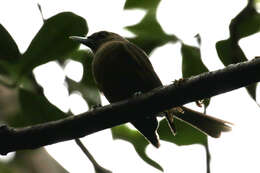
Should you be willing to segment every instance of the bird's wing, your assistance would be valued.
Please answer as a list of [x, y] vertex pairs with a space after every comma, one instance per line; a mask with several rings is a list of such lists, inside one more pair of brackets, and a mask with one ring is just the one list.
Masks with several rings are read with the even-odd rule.
[[[111, 69], [110, 74], [116, 78], [113, 83], [111, 88], [116, 89], [117, 94], [122, 96], [126, 94], [129, 97], [134, 94], [133, 92], [141, 91], [142, 92], [146, 92], [162, 85], [161, 81], [155, 72], [150, 61], [145, 53], [139, 48], [133, 44], [129, 42], [125, 42], [117, 41], [118, 42], [113, 42], [108, 45], [105, 52], [107, 52], [106, 58], [110, 58], [114, 63], [118, 63], [115, 69]], [[142, 116], [135, 121], [130, 122], [143, 134], [143, 136], [147, 139], [156, 147], [159, 147], [159, 139], [156, 131], [158, 127], [158, 122], [155, 116], [150, 116], [146, 117]], [[116, 98], [112, 95], [106, 94], [110, 100], [115, 100], [119, 97]], [[121, 73], [121, 76], [116, 74]]]
[[[143, 74], [139, 76], [149, 76], [148, 80], [152, 81], [151, 86], [151, 88], [153, 88], [161, 86], [162, 84], [153, 67], [146, 53], [141, 49], [135, 45], [129, 42], [125, 42], [127, 43], [124, 43], [125, 51], [132, 56], [129, 57], [133, 58], [134, 62], [140, 73], [142, 73]], [[143, 80], [147, 80], [147, 77], [146, 79]]]

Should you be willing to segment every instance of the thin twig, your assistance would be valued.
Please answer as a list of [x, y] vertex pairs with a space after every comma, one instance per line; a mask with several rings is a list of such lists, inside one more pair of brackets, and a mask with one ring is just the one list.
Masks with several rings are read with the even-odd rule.
[[75, 141], [76, 143], [80, 148], [83, 152], [89, 159], [93, 165], [96, 171], [96, 172], [101, 173], [101, 172], [104, 173], [112, 173], [111, 171], [106, 169], [99, 165], [91, 154], [80, 140], [81, 139], [76, 138]]
[[41, 15], [43, 23], [45, 23], [45, 18], [44, 18], [41, 6], [38, 2], [37, 5]]
[[[206, 164], [207, 168], [206, 166], [207, 170], [206, 168], [207, 173], [210, 173], [210, 168], [211, 156], [209, 148], [208, 138], [206, 135], [206, 141], [205, 145], [206, 153]], [[204, 112], [203, 110], [204, 114], [206, 114], [206, 110], [207, 108], [205, 104], [204, 105]]]

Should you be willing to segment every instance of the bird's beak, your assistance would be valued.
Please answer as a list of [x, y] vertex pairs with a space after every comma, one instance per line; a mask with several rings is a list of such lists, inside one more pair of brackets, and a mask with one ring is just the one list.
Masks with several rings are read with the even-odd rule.
[[91, 50], [94, 46], [94, 42], [91, 38], [87, 37], [72, 36], [68, 37], [73, 40], [83, 44], [91, 48]]

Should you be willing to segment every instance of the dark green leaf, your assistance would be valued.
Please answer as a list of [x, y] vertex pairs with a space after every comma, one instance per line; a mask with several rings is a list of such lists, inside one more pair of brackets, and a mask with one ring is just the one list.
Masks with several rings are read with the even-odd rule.
[[21, 73], [23, 74], [30, 71], [35, 67], [39, 65], [43, 64], [49, 61], [63, 58], [73, 51], [78, 48], [79, 44], [69, 39], [69, 36], [75, 35], [79, 36], [83, 36], [87, 34], [88, 30], [86, 22], [83, 18], [74, 14], [70, 12], [64, 12], [47, 19], [40, 30], [34, 38], [26, 52], [24, 54], [21, 63]]
[[13, 73], [13, 70], [12, 65], [16, 63], [21, 56], [21, 55], [17, 46], [15, 42], [11, 36], [5, 28], [0, 24], [0, 39], [1, 37], [0, 46], [0, 73], [4, 74], [8, 74]]
[[149, 10], [157, 7], [160, 1], [161, 0], [148, 0], [150, 1], [144, 0], [127, 0], [125, 4], [124, 9], [130, 9], [139, 8]]
[[[247, 59], [241, 48], [235, 43], [232, 42], [235, 40], [228, 39], [226, 40], [222, 40], [216, 43], [216, 47], [218, 55], [220, 59], [225, 66], [227, 66], [231, 64], [239, 63], [240, 62], [247, 61]], [[251, 97], [255, 100], [256, 100], [256, 88], [257, 84], [256, 83], [248, 86], [246, 88]]]
[[[225, 66], [227, 66], [231, 64], [239, 62], [239, 58], [243, 61], [246, 61], [245, 56], [241, 49], [239, 47], [238, 50], [233, 50], [232, 48], [232, 44], [230, 39], [226, 39], [228, 40], [223, 40], [219, 41], [216, 43], [216, 47], [217, 53], [220, 59]], [[234, 53], [235, 55], [234, 51], [238, 51], [239, 50], [238, 54], [240, 54], [240, 56], [235, 58]]]
[[[232, 20], [229, 27], [230, 31], [230, 37], [229, 39], [220, 41], [216, 43], [216, 47], [218, 55], [225, 66], [236, 63], [247, 61], [247, 58], [238, 44], [238, 41], [242, 38], [253, 34], [260, 31], [260, 14], [256, 12], [254, 1], [248, 1], [248, 3], [246, 7], [233, 19]], [[246, 87], [246, 88], [250, 96], [256, 101], [256, 89], [257, 83], [256, 83]]]
[[181, 47], [182, 59], [182, 74], [184, 78], [187, 78], [192, 76], [197, 75], [204, 72], [208, 72], [209, 71], [205, 65], [203, 63], [201, 59], [200, 49], [196, 47], [190, 46], [184, 44], [183, 43]]
[[256, 101], [256, 93], [257, 83], [253, 83], [255, 84], [252, 84], [246, 87], [248, 93], [252, 98], [253, 99]]
[[87, 102], [89, 107], [91, 107], [95, 105], [101, 104], [100, 94], [96, 84], [93, 77], [92, 72], [92, 66], [91, 66], [93, 58], [93, 54], [88, 50], [78, 50], [74, 52], [70, 56], [71, 59], [81, 62], [83, 66], [83, 76], [82, 80], [78, 83], [72, 80], [68, 79], [67, 80], [70, 92], [75, 91], [80, 91], [83, 97]]
[[[201, 144], [204, 146], [207, 146], [207, 136], [198, 130], [186, 123], [175, 118], [174, 123], [176, 128], [177, 134], [173, 137], [170, 130], [169, 129], [166, 120], [161, 121], [159, 127], [158, 132], [162, 140], [165, 140], [169, 142], [172, 142], [178, 145], [182, 145]], [[182, 43], [181, 49], [182, 57], [182, 74], [184, 78], [186, 78], [203, 73], [203, 72], [207, 72], [209, 71], [202, 61], [201, 56], [200, 49], [196, 47], [192, 46], [189, 46]], [[209, 105], [210, 99], [206, 99], [202, 101], [206, 108]], [[184, 111], [184, 115], [185, 114], [190, 112]]]
[[[208, 72], [209, 71], [202, 61], [201, 56], [200, 49], [196, 47], [192, 46], [187, 46], [189, 45], [182, 44], [181, 48], [182, 58], [182, 74], [184, 78], [186, 78], [200, 74], [204, 72]], [[203, 104], [207, 107], [209, 105], [210, 101], [209, 97], [208, 99], [203, 100]]]
[[21, 55], [17, 46], [15, 42], [11, 36], [5, 28], [0, 24], [0, 36], [1, 40], [0, 43], [0, 60], [4, 60], [10, 63], [15, 63], [21, 56]]
[[38, 124], [50, 121], [52, 121], [60, 119], [65, 118], [67, 115], [49, 102], [44, 96], [36, 94], [26, 90], [20, 89], [19, 92], [19, 99], [20, 103], [21, 111], [18, 115], [14, 116], [11, 120], [9, 120], [11, 126], [16, 127], [22, 127], [31, 125]]
[[130, 142], [134, 147], [139, 156], [147, 163], [156, 168], [162, 171], [163, 171], [163, 168], [157, 163], [153, 160], [148, 157], [145, 151], [146, 148], [149, 143], [138, 131], [134, 130], [132, 130], [125, 125], [122, 125], [112, 128], [112, 131], [113, 139], [121, 139]]
[[152, 50], [156, 48], [165, 44], [170, 41], [174, 42], [178, 40], [177, 39], [174, 35], [169, 35], [164, 32], [156, 19], [155, 14], [151, 13], [147, 13], [141, 22], [135, 25], [126, 27], [126, 29], [132, 32], [137, 36], [133, 38], [129, 38], [127, 39], [140, 47], [148, 54], [150, 54]]
[[132, 32], [137, 36], [134, 38], [129, 38], [127, 39], [140, 47], [148, 54], [150, 54], [153, 49], [159, 46], [161, 46], [165, 44], [170, 41], [174, 42], [178, 40], [177, 39], [174, 35], [169, 35], [164, 32], [162, 28], [158, 22], [156, 18], [156, 12], [159, 1], [159, 0], [146, 1], [144, 0], [140, 1], [132, 0], [128, 0], [125, 5], [125, 9], [140, 8], [142, 8], [147, 9], [147, 13], [140, 23], [125, 28]]
[[231, 37], [235, 37], [238, 40], [258, 32], [260, 31], [260, 15], [256, 10], [253, 3], [249, 1], [248, 0], [248, 5], [231, 21], [230, 28]]
[[187, 124], [177, 119], [174, 119], [174, 124], [176, 128], [177, 133], [174, 137], [172, 134], [172, 133], [169, 128], [166, 119], [165, 119], [161, 121], [160, 122], [158, 130], [158, 133], [160, 137], [160, 139], [170, 142], [174, 143], [177, 145], [183, 145], [200, 144], [205, 145], [207, 136], [198, 130]]

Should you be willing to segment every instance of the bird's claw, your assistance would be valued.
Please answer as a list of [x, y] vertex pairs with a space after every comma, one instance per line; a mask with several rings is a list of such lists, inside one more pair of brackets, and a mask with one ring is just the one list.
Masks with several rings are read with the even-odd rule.
[[102, 105], [100, 104], [95, 104], [97, 105], [92, 105], [90, 108], [91, 111], [96, 109], [100, 107], [102, 107]]

